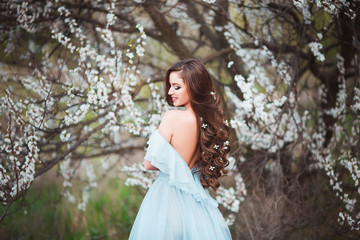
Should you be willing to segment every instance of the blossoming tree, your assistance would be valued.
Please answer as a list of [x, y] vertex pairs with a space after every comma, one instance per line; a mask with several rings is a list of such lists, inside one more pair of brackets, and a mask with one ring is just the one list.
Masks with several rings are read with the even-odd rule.
[[[0, 114], [1, 118], [0, 180], [1, 220], [5, 217], [12, 203], [25, 195], [34, 180], [57, 165], [64, 182], [63, 194], [84, 210], [90, 189], [97, 187], [95, 171], [89, 159], [96, 157], [101, 158], [103, 170], [109, 170], [109, 163], [104, 156], [142, 149], [146, 146], [132, 139], [147, 137], [158, 125], [162, 114], [167, 110], [162, 91], [162, 75], [168, 66], [179, 59], [193, 57], [202, 60], [210, 70], [217, 87], [216, 95], [223, 99], [226, 114], [232, 127], [230, 175], [228, 183], [219, 189], [217, 197], [236, 237], [243, 238], [278, 238], [292, 232], [294, 228], [308, 228], [316, 232], [312, 227], [334, 219], [339, 223], [333, 231], [343, 228], [358, 231], [360, 227], [359, 191], [360, 101], [360, 2], [353, 0], [307, 1], [303, 0], [283, 1], [260, 0], [252, 1], [191, 1], [187, 0], [157, 1], [150, 0], [86, 1], [13, 1], [0, 4], [1, 70]], [[123, 170], [129, 172], [128, 184], [148, 187], [151, 183], [151, 176], [145, 174], [141, 164], [129, 164]], [[81, 199], [75, 199], [71, 191], [71, 181], [81, 168], [87, 172], [88, 185], [83, 190]], [[320, 216], [326, 215], [329, 205], [332, 211], [328, 218]]]

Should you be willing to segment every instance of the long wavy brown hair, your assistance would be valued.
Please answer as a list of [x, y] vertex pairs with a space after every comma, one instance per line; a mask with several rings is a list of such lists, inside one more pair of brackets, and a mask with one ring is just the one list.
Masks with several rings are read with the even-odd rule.
[[224, 113], [221, 107], [220, 98], [216, 96], [214, 85], [209, 73], [204, 65], [200, 62], [194, 59], [185, 59], [173, 65], [167, 70], [165, 78], [165, 92], [166, 100], [169, 105], [173, 106], [171, 96], [167, 94], [171, 86], [169, 80], [171, 72], [178, 72], [180, 73], [187, 88], [190, 99], [191, 106], [196, 115], [199, 132], [199, 142], [200, 156], [195, 163], [201, 173], [200, 180], [204, 188], [212, 188], [216, 191], [219, 186], [218, 178], [229, 173], [225, 168], [229, 163], [227, 158], [227, 154], [230, 150], [229, 141], [229, 127], [227, 121], [224, 121]]

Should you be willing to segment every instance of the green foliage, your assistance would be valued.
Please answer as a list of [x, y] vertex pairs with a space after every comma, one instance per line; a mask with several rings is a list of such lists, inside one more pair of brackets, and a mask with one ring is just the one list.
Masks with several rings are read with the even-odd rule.
[[23, 202], [19, 201], [12, 205], [10, 211], [19, 210], [12, 214], [4, 221], [0, 227], [0, 239], [106, 239], [127, 239], [140, 204], [143, 197], [134, 187], [127, 187], [117, 178], [104, 180], [97, 189], [92, 191], [85, 213], [77, 208], [77, 203], [71, 203], [66, 199], [59, 196], [62, 187], [54, 181], [47, 184], [36, 184], [28, 194]]

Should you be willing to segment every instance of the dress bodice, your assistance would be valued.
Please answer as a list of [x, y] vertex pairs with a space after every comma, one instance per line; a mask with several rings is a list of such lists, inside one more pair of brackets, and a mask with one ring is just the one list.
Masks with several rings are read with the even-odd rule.
[[217, 201], [212, 198], [209, 193], [207, 189], [204, 189], [200, 181], [200, 173], [195, 165], [191, 170], [185, 161], [181, 156], [167, 140], [156, 130], [149, 139], [148, 144], [148, 148], [145, 157], [154, 166], [158, 168], [160, 172], [159, 176], [159, 180], [168, 180], [170, 185], [178, 188], [183, 191], [188, 193], [194, 195], [195, 199], [203, 204], [209, 204], [215, 207], [219, 206], [218, 205]]

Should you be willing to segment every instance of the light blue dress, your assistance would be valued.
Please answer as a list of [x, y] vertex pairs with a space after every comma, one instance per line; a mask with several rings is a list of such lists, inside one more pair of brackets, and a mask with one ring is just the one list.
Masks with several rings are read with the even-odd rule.
[[231, 239], [231, 235], [228, 227], [223, 217], [218, 208], [218, 203], [209, 194], [208, 190], [204, 189], [200, 182], [200, 174], [195, 167], [191, 170], [183, 159], [169, 143], [156, 130], [151, 136], [147, 144], [149, 144], [145, 158], [151, 162], [151, 164], [159, 169], [159, 175], [150, 188], [143, 201], [131, 231], [129, 239], [134, 240], [220, 240]]

